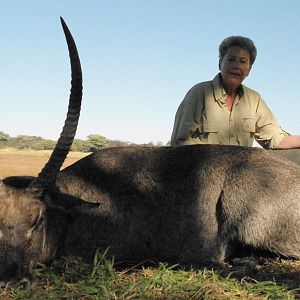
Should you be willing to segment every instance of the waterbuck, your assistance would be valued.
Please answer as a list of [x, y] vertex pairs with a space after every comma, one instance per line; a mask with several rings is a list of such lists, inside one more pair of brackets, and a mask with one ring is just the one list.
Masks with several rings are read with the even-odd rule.
[[233, 255], [236, 243], [287, 257], [300, 258], [300, 165], [281, 158], [266, 150], [233, 146], [207, 145], [197, 145], [177, 147], [155, 147], [151, 148], [133, 147], [109, 148], [93, 153], [61, 171], [60, 170], [74, 138], [80, 111], [82, 92], [82, 80], [80, 63], [75, 44], [63, 19], [62, 23], [69, 49], [72, 73], [72, 85], [67, 119], [59, 140], [48, 162], [37, 177], [9, 177], [2, 180], [0, 187], [0, 278], [19, 277], [29, 272], [36, 262], [49, 261], [59, 255], [76, 255], [88, 260], [92, 258], [96, 250], [104, 251], [108, 248], [108, 256], [120, 261], [137, 261], [152, 260], [182, 263], [220, 262]]

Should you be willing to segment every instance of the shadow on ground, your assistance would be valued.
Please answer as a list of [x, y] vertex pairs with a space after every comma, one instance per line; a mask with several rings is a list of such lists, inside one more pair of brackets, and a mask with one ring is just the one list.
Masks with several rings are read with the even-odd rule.
[[277, 258], [265, 258], [247, 257], [245, 258], [237, 258], [228, 263], [221, 267], [221, 266], [213, 269], [217, 270], [223, 276], [225, 277], [231, 274], [231, 277], [239, 280], [260, 281], [270, 281], [274, 282], [278, 284], [283, 284], [287, 286], [289, 290], [295, 289], [299, 289], [299, 292], [297, 293], [297, 297], [300, 298], [300, 261], [293, 260], [289, 260]]

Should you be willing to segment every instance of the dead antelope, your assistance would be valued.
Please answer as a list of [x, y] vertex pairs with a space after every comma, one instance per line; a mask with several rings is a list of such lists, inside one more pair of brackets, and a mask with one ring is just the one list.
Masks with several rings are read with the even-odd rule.
[[62, 133], [50, 158], [38, 177], [10, 177], [3, 179], [0, 188], [0, 278], [21, 276], [29, 272], [36, 262], [50, 261], [58, 255], [78, 255], [88, 260], [92, 258], [96, 250], [104, 251], [108, 248], [108, 255], [122, 261], [133, 261], [152, 260], [182, 263], [220, 262], [234, 254], [235, 246], [239, 244], [289, 257], [300, 258], [300, 166], [287, 160], [280, 158], [265, 150], [233, 146], [205, 145], [148, 148], [136, 147], [111, 148], [95, 152], [63, 170], [59, 171], [71, 146], [75, 133], [79, 116], [82, 93], [81, 67], [75, 44], [69, 31], [62, 19], [63, 26], [70, 53], [72, 76], [72, 84], [68, 114]]

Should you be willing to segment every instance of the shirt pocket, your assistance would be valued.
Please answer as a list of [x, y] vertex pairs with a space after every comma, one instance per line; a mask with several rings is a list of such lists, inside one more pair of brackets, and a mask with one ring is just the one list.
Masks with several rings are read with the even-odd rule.
[[193, 137], [203, 138], [207, 138], [210, 133], [217, 133], [219, 132], [219, 128], [218, 128], [217, 124], [205, 123], [200, 123], [199, 126], [195, 132], [194, 131]]
[[243, 118], [242, 121], [242, 128], [244, 132], [255, 133], [255, 126], [256, 122], [255, 118]]
[[217, 124], [211, 123], [203, 123], [201, 124], [200, 125], [200, 132], [207, 133], [215, 133], [219, 132], [219, 129]]

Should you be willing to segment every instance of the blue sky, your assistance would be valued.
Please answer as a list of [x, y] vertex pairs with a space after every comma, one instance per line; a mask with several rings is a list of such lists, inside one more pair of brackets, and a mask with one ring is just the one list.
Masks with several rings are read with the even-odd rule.
[[300, 74], [300, 0], [254, 0], [250, 1], [236, 0], [219, 1], [183, 0], [128, 0], [124, 1], [104, 0], [77, 0], [27, 1], [0, 0], [1, 53], [0, 58], [1, 113], [0, 130], [12, 136], [23, 134], [55, 139], [59, 136], [65, 117], [70, 86], [70, 70], [67, 50], [59, 19], [60, 15], [65, 19], [76, 41], [81, 60], [84, 79], [84, 97], [77, 138], [85, 139], [90, 134], [100, 134], [108, 138], [138, 143], [159, 142], [165, 143], [170, 139], [175, 113], [180, 102], [188, 90], [196, 83], [212, 79], [218, 71], [218, 45], [228, 35], [243, 35], [253, 39], [258, 49], [258, 57], [249, 76], [243, 83], [258, 91], [263, 97], [284, 129], [293, 134], [300, 134], [299, 114], [300, 110]]

